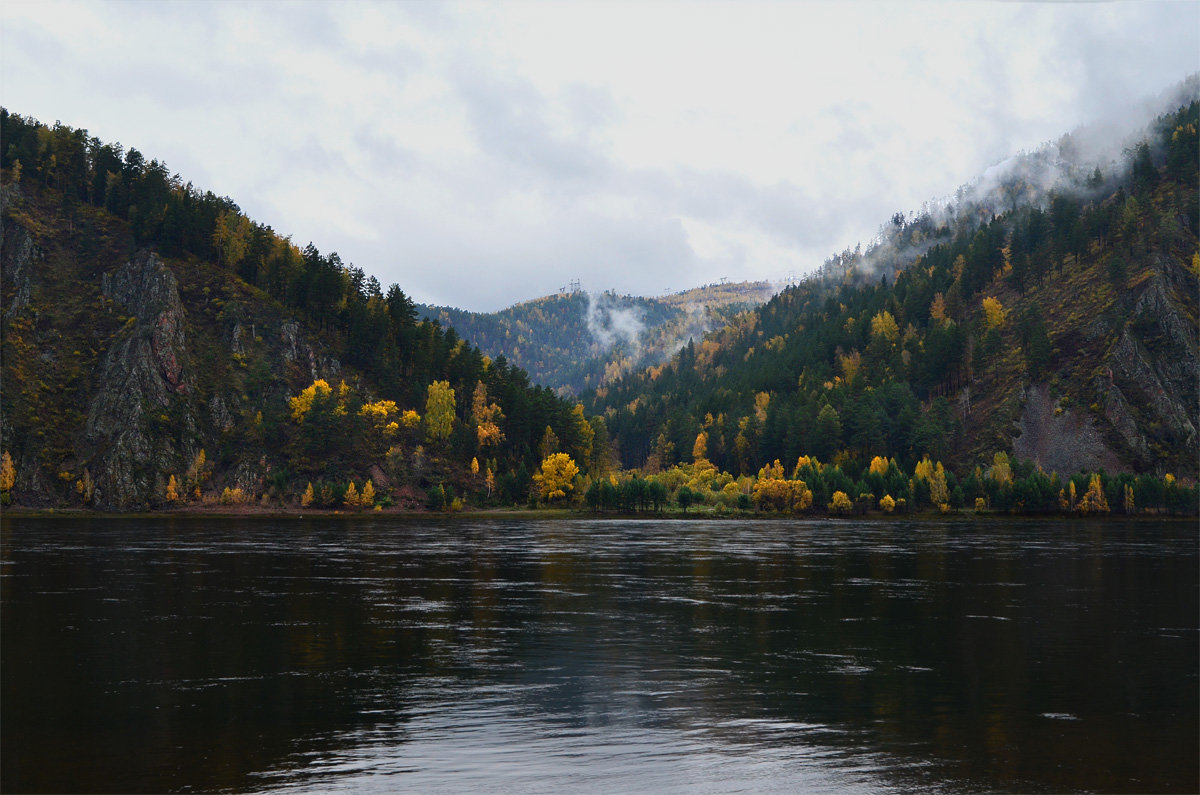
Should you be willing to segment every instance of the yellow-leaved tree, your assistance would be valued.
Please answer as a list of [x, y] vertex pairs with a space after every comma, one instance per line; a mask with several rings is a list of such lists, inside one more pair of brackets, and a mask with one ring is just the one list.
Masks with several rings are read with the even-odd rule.
[[544, 459], [538, 471], [533, 477], [538, 489], [539, 495], [548, 502], [563, 498], [574, 489], [574, 480], [579, 472], [578, 467], [568, 454], [560, 452], [551, 454]]
[[934, 296], [930, 309], [930, 315], [932, 321], [939, 322], [943, 322], [948, 319], [944, 297], [941, 292], [937, 292]]
[[360, 496], [360, 504], [364, 507], [373, 507], [376, 499], [376, 492], [371, 479], [367, 479]]
[[166, 486], [165, 495], [166, 501], [170, 503], [178, 502], [180, 500], [177, 481], [175, 475], [171, 474], [168, 482]]
[[317, 379], [312, 384], [301, 391], [299, 395], [289, 400], [292, 419], [297, 422], [302, 422], [305, 416], [312, 408], [314, 401], [331, 397], [332, 389], [324, 379]]
[[472, 416], [476, 424], [477, 443], [480, 447], [495, 446], [500, 444], [505, 439], [498, 423], [505, 418], [499, 405], [495, 403], [488, 403], [487, 393], [485, 384], [480, 379], [477, 383], [473, 396]]
[[986, 324], [988, 329], [998, 328], [1004, 324], [1007, 313], [997, 299], [989, 296], [984, 298], [982, 304], [985, 315]]
[[838, 490], [833, 493], [831, 503], [828, 505], [828, 509], [837, 513], [848, 513], [853, 509], [853, 505], [847, 494], [842, 491]]
[[888, 310], [884, 310], [872, 317], [871, 324], [871, 332], [873, 337], [885, 339], [888, 343], [895, 343], [899, 337], [899, 330], [898, 325], [893, 315]]
[[435, 381], [430, 383], [427, 394], [425, 422], [426, 432], [431, 440], [442, 441], [448, 440], [452, 432], [456, 405], [454, 389], [450, 385], [448, 381]]
[[707, 459], [708, 437], [707, 432], [701, 431], [696, 437], [693, 448], [693, 461], [698, 462]]
[[14, 486], [16, 476], [14, 463], [8, 451], [6, 449], [0, 456], [0, 492], [10, 492]]

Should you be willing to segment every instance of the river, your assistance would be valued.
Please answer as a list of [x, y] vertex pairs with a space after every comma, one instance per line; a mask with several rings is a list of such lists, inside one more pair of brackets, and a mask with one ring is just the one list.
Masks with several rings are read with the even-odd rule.
[[436, 521], [390, 518], [2, 518], [0, 527], [0, 789], [6, 792], [329, 791], [708, 792], [1194, 792], [1200, 789], [1200, 566], [1195, 522], [1019, 520], [963, 521], [524, 520]]

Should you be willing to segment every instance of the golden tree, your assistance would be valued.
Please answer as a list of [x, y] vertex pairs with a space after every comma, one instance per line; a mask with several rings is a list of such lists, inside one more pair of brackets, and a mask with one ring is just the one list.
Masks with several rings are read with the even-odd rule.
[[569, 491], [574, 489], [574, 480], [579, 472], [578, 467], [568, 454], [559, 452], [551, 454], [544, 459], [539, 470], [533, 477], [540, 495], [544, 500], [549, 501], [565, 497]]
[[707, 459], [708, 437], [707, 432], [701, 431], [697, 436], [695, 440], [692, 453], [694, 461], [698, 462]]
[[476, 424], [477, 441], [480, 447], [499, 445], [504, 440], [504, 435], [498, 424], [504, 417], [499, 405], [487, 402], [487, 393], [485, 384], [480, 379], [477, 383], [473, 396], [472, 416]]
[[456, 405], [454, 389], [450, 385], [448, 381], [435, 381], [430, 383], [427, 394], [425, 423], [427, 433], [432, 440], [442, 441], [448, 440], [452, 432]]
[[899, 330], [898, 325], [893, 315], [888, 310], [884, 310], [872, 317], [871, 324], [871, 332], [873, 337], [884, 339], [889, 343], [895, 343], [899, 337]]
[[1013, 474], [1007, 453], [1001, 452], [996, 452], [993, 458], [993, 466], [990, 471], [992, 479], [1002, 486], [1013, 484]]
[[986, 325], [988, 330], [1002, 326], [1005, 320], [1007, 313], [997, 299], [991, 296], [983, 298], [982, 305], [985, 315]]
[[1099, 474], [1093, 474], [1089, 481], [1089, 487], [1080, 500], [1077, 508], [1082, 514], [1101, 513], [1110, 513], [1110, 507], [1103, 489], [1101, 478]]
[[360, 496], [360, 504], [364, 507], [373, 507], [376, 499], [376, 493], [371, 479], [368, 479], [364, 486]]
[[312, 408], [314, 401], [332, 396], [332, 389], [324, 379], [317, 379], [312, 384], [301, 391], [299, 395], [289, 400], [292, 418], [297, 422], [302, 422], [305, 416]]
[[11, 491], [15, 484], [16, 473], [14, 463], [9, 453], [6, 449], [0, 456], [0, 492], [7, 492]]
[[348, 507], [358, 507], [360, 504], [360, 498], [356, 487], [353, 481], [351, 480], [345, 493], [343, 499], [344, 504]]
[[172, 503], [179, 501], [178, 486], [175, 476], [172, 473], [166, 486], [165, 497], [167, 502]]
[[860, 352], [856, 350], [852, 350], [849, 354], [838, 356], [838, 362], [843, 374], [844, 381], [849, 385], [852, 385], [861, 369], [862, 363], [862, 356]]
[[252, 232], [251, 222], [242, 214], [225, 210], [217, 217], [211, 242], [218, 255], [218, 263], [231, 268], [237, 265], [244, 257], [248, 249]]
[[301, 507], [310, 507], [314, 501], [315, 497], [313, 486], [310, 481], [307, 485], [305, 490], [301, 497]]
[[944, 297], [942, 293], [938, 292], [934, 296], [930, 309], [930, 316], [933, 321], [938, 322], [943, 322], [948, 319]]
[[838, 490], [832, 494], [832, 502], [828, 505], [829, 510], [838, 513], [848, 513], [853, 508], [853, 504], [845, 492]]

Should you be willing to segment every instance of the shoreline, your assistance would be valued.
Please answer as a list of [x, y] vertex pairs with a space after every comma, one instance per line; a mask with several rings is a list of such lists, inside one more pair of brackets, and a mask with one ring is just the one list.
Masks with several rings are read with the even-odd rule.
[[200, 506], [184, 509], [130, 511], [108, 511], [73, 507], [59, 508], [9, 507], [0, 512], [0, 521], [15, 519], [85, 518], [92, 519], [208, 518], [227, 519], [271, 518], [276, 519], [382, 519], [405, 521], [465, 521], [485, 519], [556, 520], [602, 519], [623, 520], [728, 520], [773, 521], [785, 520], [864, 521], [936, 521], [1041, 519], [1073, 520], [1170, 521], [1195, 520], [1197, 514], [1143, 513], [1130, 514], [1116, 513], [1082, 515], [1059, 513], [1015, 513], [967, 509], [945, 512], [935, 510], [888, 514], [877, 511], [858, 514], [733, 512], [667, 510], [654, 512], [597, 512], [584, 508], [500, 508], [466, 509], [452, 512], [392, 509], [354, 511], [292, 507], [274, 507], [267, 509], [257, 506]]

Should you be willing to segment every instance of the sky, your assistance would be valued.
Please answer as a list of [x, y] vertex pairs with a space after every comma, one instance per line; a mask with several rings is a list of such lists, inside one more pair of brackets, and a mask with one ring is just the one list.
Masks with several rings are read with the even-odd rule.
[[577, 278], [586, 290], [653, 296], [721, 280], [780, 279], [814, 270], [830, 254], [869, 240], [892, 214], [947, 195], [1014, 153], [1031, 150], [1077, 126], [1117, 117], [1200, 69], [1200, 2], [1022, 3], [952, 2], [492, 2], [234, 2], [30, 3], [0, 2], [0, 101], [10, 112], [87, 129], [95, 137], [138, 149], [201, 189], [232, 198], [254, 220], [359, 267], [421, 301], [487, 312], [555, 291]]

